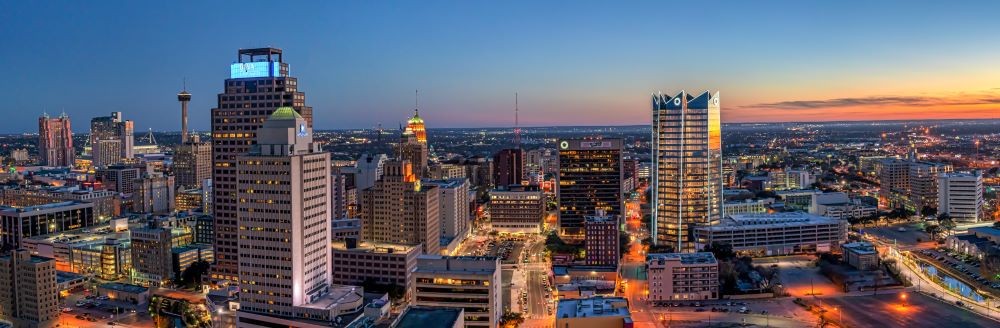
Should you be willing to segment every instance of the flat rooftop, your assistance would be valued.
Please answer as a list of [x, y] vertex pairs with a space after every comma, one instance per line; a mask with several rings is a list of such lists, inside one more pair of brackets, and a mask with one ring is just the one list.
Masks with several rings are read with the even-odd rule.
[[861, 255], [868, 254], [877, 254], [875, 247], [871, 243], [867, 242], [853, 242], [851, 243], [843, 244], [842, 247], [845, 251], [851, 251], [852, 253], [863, 254]]
[[695, 229], [718, 231], [769, 228], [800, 226], [818, 225], [823, 224], [836, 224], [843, 220], [801, 212], [779, 212], [777, 213], [756, 213], [734, 214], [729, 215], [722, 219], [719, 224], [711, 226], [698, 227]]
[[[341, 285], [335, 285], [330, 287], [330, 293], [312, 302], [299, 306], [305, 308], [329, 310], [332, 309], [339, 309], [342, 304], [348, 304], [352, 309], [356, 307], [356, 303], [364, 302], [363, 288], [357, 286]], [[339, 310], [335, 313], [339, 313], [344, 312]]]
[[990, 236], [1000, 238], [1000, 229], [995, 228], [991, 226], [986, 226], [984, 227], [979, 227], [969, 228], [967, 232], [974, 234], [978, 236]]
[[602, 297], [598, 296], [584, 299], [564, 299], [559, 301], [556, 316], [557, 319], [562, 318], [617, 316], [625, 317], [630, 319], [630, 313], [628, 307], [628, 302], [625, 298], [619, 297]]
[[459, 308], [431, 307], [422, 307], [412, 306], [406, 308], [402, 316], [398, 321], [394, 328], [448, 328], [453, 327], [455, 323], [463, 314], [463, 309]]
[[713, 253], [707, 252], [699, 252], [695, 253], [659, 253], [647, 254], [646, 260], [647, 262], [654, 261], [678, 261], [684, 264], [715, 264], [717, 261]]
[[416, 245], [407, 245], [388, 243], [357, 242], [357, 248], [348, 249], [345, 241], [334, 241], [330, 243], [334, 251], [341, 252], [373, 253], [384, 254], [404, 254], [408, 253], [414, 249], [422, 246]]
[[68, 201], [45, 204], [25, 207], [0, 206], [0, 212], [17, 212], [15, 213], [49, 210], [56, 210], [65, 207], [73, 207], [91, 204], [93, 203], [90, 203], [73, 200], [72, 201]]
[[143, 287], [138, 285], [127, 284], [118, 282], [110, 282], [99, 285], [100, 288], [103, 288], [118, 291], [130, 293], [141, 293], [145, 292], [149, 290], [147, 287]]

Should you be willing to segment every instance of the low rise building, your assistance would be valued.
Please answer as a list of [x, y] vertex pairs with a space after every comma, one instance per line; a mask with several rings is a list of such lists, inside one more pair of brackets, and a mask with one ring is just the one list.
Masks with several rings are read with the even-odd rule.
[[139, 305], [148, 303], [150, 295], [149, 292], [149, 288], [137, 285], [115, 282], [109, 282], [97, 286], [97, 295], [107, 296], [110, 299], [129, 303]]
[[417, 258], [417, 264], [411, 275], [409, 286], [414, 305], [438, 307], [461, 308], [465, 311], [465, 327], [497, 327], [502, 313], [501, 280], [501, 266], [498, 257], [468, 256], [453, 257], [436, 255], [422, 255]]
[[646, 262], [648, 281], [648, 299], [654, 301], [689, 300], [706, 300], [719, 298], [719, 270], [718, 263], [713, 254], [709, 252], [700, 252], [696, 253], [668, 253], [648, 254]]
[[390, 326], [392, 328], [461, 328], [465, 327], [464, 316], [464, 311], [462, 308], [440, 307], [409, 306], [404, 309], [402, 313]]
[[94, 213], [94, 203], [74, 201], [63, 202], [24, 207], [0, 206], [0, 243], [20, 247], [22, 238], [45, 235], [93, 226], [98, 223]]
[[620, 297], [597, 297], [578, 299], [564, 299], [559, 301], [556, 312], [555, 327], [560, 328], [632, 328], [634, 324], [632, 320], [627, 299]]
[[335, 218], [331, 220], [331, 239], [338, 241], [344, 241], [349, 238], [353, 238], [360, 241], [361, 229], [361, 220], [357, 218]]
[[410, 274], [416, 266], [417, 258], [422, 252], [422, 247], [418, 245], [405, 245], [381, 243], [358, 242], [352, 238], [344, 241], [336, 241], [332, 243], [332, 283], [347, 285], [361, 285], [368, 281], [385, 285], [393, 285], [406, 288]]
[[829, 252], [847, 240], [848, 221], [798, 212], [783, 212], [768, 214], [750, 214], [728, 215], [718, 225], [695, 227], [696, 249], [702, 249], [714, 242], [732, 245], [734, 251], [749, 253], [756, 256], [824, 252]]
[[131, 271], [131, 246], [128, 231], [115, 231], [109, 226], [103, 225], [85, 229], [79, 229], [53, 234], [26, 238], [22, 240], [23, 247], [35, 254], [40, 256], [54, 259], [57, 270], [89, 276], [94, 276], [106, 280], [116, 280], [126, 278]]
[[842, 247], [845, 261], [850, 265], [860, 270], [876, 270], [879, 264], [878, 251], [870, 242], [853, 242], [842, 245]]
[[767, 213], [770, 206], [776, 201], [772, 198], [764, 198], [762, 199], [748, 199], [741, 201], [731, 201], [723, 203], [723, 211], [724, 215], [737, 214], [760, 213]]
[[959, 253], [974, 257], [981, 260], [987, 255], [993, 252], [1000, 250], [1000, 230], [991, 226], [969, 228], [967, 233], [948, 236], [946, 242], [947, 248]]

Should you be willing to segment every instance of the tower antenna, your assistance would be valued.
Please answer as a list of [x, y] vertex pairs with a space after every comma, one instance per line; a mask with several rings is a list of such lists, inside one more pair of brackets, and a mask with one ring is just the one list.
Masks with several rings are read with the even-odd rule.
[[514, 140], [516, 148], [519, 149], [521, 148], [521, 130], [519, 127], [519, 119], [518, 115], [519, 113], [518, 98], [518, 94], [519, 93], [515, 92], [515, 109]]

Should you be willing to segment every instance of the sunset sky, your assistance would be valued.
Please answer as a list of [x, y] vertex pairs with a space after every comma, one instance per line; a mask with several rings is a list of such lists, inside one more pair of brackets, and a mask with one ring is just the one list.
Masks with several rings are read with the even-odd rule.
[[0, 85], [5, 117], [0, 132], [34, 132], [41, 112], [70, 114], [76, 131], [86, 132], [91, 117], [118, 110], [136, 122], [136, 130], [179, 130], [177, 96], [184, 78], [192, 95], [192, 128], [203, 131], [209, 129], [209, 114], [239, 48], [270, 46], [282, 48], [309, 106], [314, 107], [317, 128], [370, 128], [379, 123], [392, 128], [412, 113], [414, 89], [420, 89], [420, 108], [429, 128], [509, 126], [513, 120], [514, 91], [519, 93], [522, 126], [563, 125], [649, 124], [651, 92], [720, 90], [724, 123], [748, 122], [1000, 117], [1000, 2], [846, 1], [647, 1], [411, 1], [223, 2], [7, 1], [0, 5], [0, 56], [7, 72]]

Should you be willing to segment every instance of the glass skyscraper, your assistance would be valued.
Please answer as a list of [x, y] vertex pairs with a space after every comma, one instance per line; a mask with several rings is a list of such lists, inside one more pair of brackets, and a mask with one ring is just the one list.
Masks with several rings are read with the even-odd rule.
[[652, 158], [653, 162], [652, 191], [652, 214], [655, 227], [652, 231], [653, 241], [658, 245], [673, 245], [677, 251], [686, 252], [694, 251], [693, 227], [718, 223], [722, 215], [722, 193], [723, 179], [722, 174], [720, 100], [718, 91], [713, 95], [706, 91], [696, 97], [682, 91], [674, 97], [660, 94], [652, 96]]

